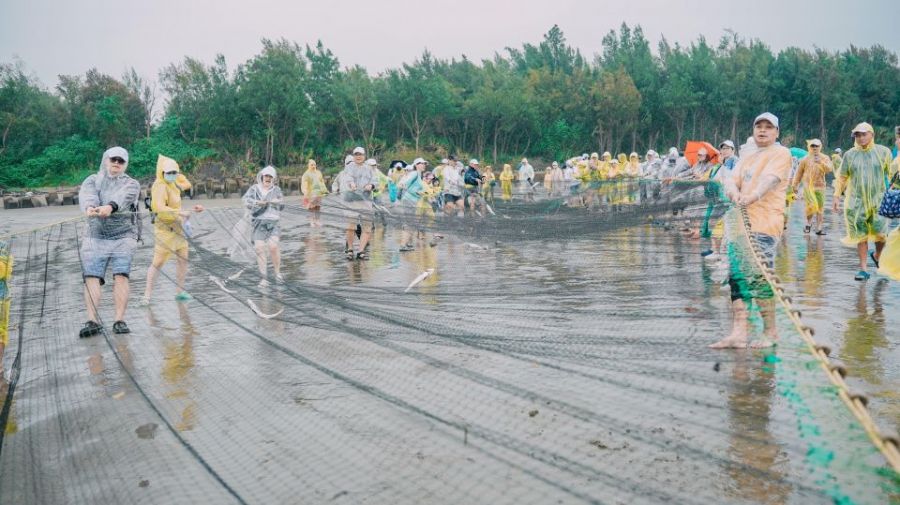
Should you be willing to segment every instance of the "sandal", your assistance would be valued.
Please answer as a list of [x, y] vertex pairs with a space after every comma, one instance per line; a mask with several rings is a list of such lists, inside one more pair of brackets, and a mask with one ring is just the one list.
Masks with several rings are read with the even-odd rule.
[[810, 225], [806, 225], [804, 228], [804, 232], [805, 234], [809, 234], [811, 230], [811, 226]]
[[359, 260], [369, 260], [369, 256], [367, 251], [362, 251], [356, 254], [356, 259]]
[[870, 278], [870, 274], [864, 270], [860, 270], [854, 277], [854, 280], [860, 281], [864, 281], [869, 279]]
[[822, 229], [815, 231], [816, 235], [822, 236], [827, 235], [827, 232], [824, 230]]
[[355, 259], [355, 253], [351, 250], [347, 249], [349, 250], [345, 250], [345, 256], [347, 260], [351, 260], [351, 261]]
[[103, 327], [98, 323], [92, 320], [90, 320], [85, 323], [83, 327], [79, 333], [79, 338], [85, 338], [93, 336], [101, 332]]
[[870, 250], [869, 252], [869, 256], [872, 260], [876, 268], [880, 267], [878, 259], [876, 259], [874, 250]]
[[128, 326], [125, 321], [119, 320], [121, 321], [115, 321], [113, 325], [113, 332], [117, 334], [126, 334], [131, 332]]

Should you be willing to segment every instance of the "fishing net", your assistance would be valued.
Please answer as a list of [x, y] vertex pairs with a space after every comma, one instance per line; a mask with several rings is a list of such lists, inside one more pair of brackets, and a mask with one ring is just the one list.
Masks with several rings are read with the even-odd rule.
[[[385, 200], [372, 207], [373, 227], [369, 261], [345, 260], [346, 231], [370, 220], [336, 194], [323, 199], [321, 228], [309, 227], [309, 212], [289, 196], [280, 218], [283, 283], [262, 284], [243, 208], [212, 209], [194, 216], [187, 288], [194, 300], [178, 304], [174, 267], [164, 266], [149, 307], [129, 307], [130, 334], [113, 334], [109, 285], [99, 308], [104, 331], [92, 338], [78, 339], [84, 312], [81, 254], [87, 222], [78, 219], [3, 239], [16, 264], [8, 282], [12, 301], [0, 437], [0, 503], [819, 503], [886, 503], [899, 497], [898, 477], [886, 460], [896, 447], [874, 436], [864, 412], [828, 370], [824, 352], [813, 348], [774, 273], [760, 259], [740, 209], [730, 208], [703, 184], [627, 180], [565, 188], [522, 188], [507, 202], [498, 197], [460, 217], [427, 207], [418, 213]], [[774, 301], [780, 344], [773, 350], [710, 351], [706, 346], [731, 331], [729, 277], [738, 278], [746, 295]], [[142, 212], [144, 243], [136, 248], [130, 281], [140, 291], [154, 248], [147, 215]], [[699, 253], [707, 242], [688, 239], [680, 229], [724, 230], [720, 261], [703, 261]], [[763, 318], [756, 302], [749, 304], [751, 324], [758, 333]], [[406, 233], [414, 250], [399, 252]]]

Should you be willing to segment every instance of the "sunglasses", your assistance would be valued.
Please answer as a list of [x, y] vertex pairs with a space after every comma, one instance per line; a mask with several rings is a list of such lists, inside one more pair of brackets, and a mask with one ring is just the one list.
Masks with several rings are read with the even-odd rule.
[[119, 157], [111, 157], [110, 160], [111, 163], [122, 165], [126, 163], [126, 159]]
[[163, 173], [165, 174], [163, 175], [177, 175], [178, 173], [178, 171], [168, 171]]

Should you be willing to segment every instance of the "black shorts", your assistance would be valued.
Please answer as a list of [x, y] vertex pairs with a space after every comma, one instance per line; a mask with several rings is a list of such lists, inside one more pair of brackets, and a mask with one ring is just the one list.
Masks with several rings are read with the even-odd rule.
[[443, 196], [445, 204], [448, 203], [455, 203], [463, 198], [461, 196], [444, 193]]

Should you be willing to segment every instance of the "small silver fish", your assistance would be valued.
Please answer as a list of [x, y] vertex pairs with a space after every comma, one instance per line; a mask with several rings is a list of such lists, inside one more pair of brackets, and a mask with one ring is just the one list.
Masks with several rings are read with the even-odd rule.
[[414, 287], [423, 281], [428, 277], [433, 274], [434, 270], [433, 268], [429, 268], [414, 279], [407, 287], [404, 292], [408, 292]]
[[284, 308], [273, 314], [264, 314], [259, 308], [251, 299], [247, 299], [248, 304], [251, 309], [258, 316], [264, 319], [271, 319], [279, 316], [284, 312]]
[[233, 294], [236, 292], [227, 288], [226, 288], [225, 284], [222, 280], [215, 276], [211, 275], [210, 274], [209, 279], [224, 291], [229, 294]]

